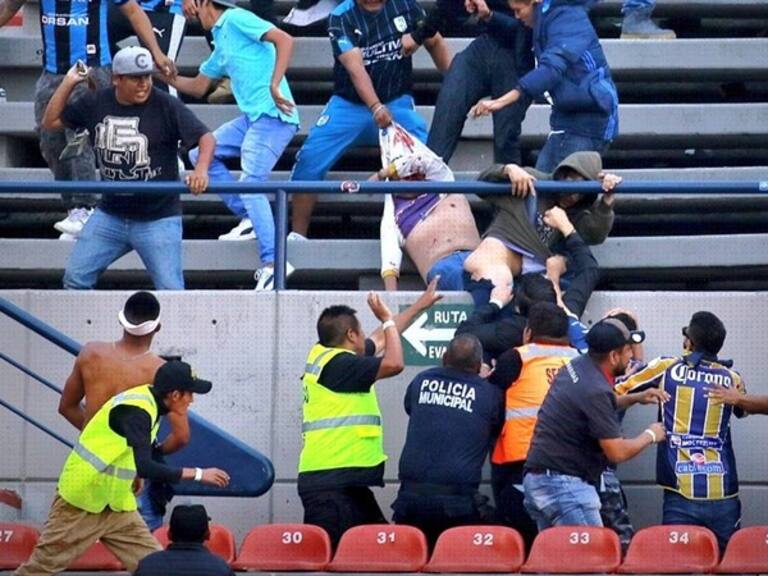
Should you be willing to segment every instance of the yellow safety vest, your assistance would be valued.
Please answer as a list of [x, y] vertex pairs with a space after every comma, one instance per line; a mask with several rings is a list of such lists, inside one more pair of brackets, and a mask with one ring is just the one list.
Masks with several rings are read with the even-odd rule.
[[337, 393], [319, 384], [318, 379], [325, 365], [340, 354], [354, 352], [341, 348], [329, 348], [316, 343], [309, 353], [302, 381], [304, 394], [302, 435], [304, 443], [299, 462], [299, 472], [307, 472], [352, 467], [374, 467], [387, 459], [383, 449], [383, 435], [380, 411], [374, 387], [367, 392], [353, 393]]
[[522, 461], [526, 459], [533, 435], [539, 409], [557, 372], [579, 354], [575, 349], [567, 346], [542, 344], [529, 344], [516, 348], [522, 360], [522, 368], [518, 379], [507, 389], [505, 403], [506, 412], [503, 430], [496, 443], [492, 456], [492, 462], [498, 464]]
[[65, 462], [58, 484], [58, 492], [63, 499], [73, 506], [91, 513], [101, 513], [107, 506], [116, 512], [137, 510], [137, 504], [132, 489], [132, 483], [137, 474], [133, 450], [127, 443], [126, 438], [115, 433], [109, 426], [109, 417], [112, 409], [122, 405], [135, 406], [147, 412], [152, 422], [151, 441], [156, 438], [158, 427], [158, 407], [148, 385], [142, 385], [117, 394], [104, 404], [85, 427]]

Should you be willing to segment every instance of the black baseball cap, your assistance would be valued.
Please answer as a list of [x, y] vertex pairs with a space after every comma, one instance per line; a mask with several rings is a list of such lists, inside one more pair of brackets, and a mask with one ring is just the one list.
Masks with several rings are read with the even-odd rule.
[[590, 352], [601, 353], [606, 353], [622, 347], [627, 344], [637, 344], [642, 343], [645, 339], [645, 332], [638, 330], [629, 330], [624, 323], [615, 318], [606, 318], [594, 324], [587, 334], [586, 339]]
[[206, 538], [209, 528], [209, 519], [205, 506], [197, 504], [198, 505], [177, 505], [173, 510], [170, 518], [169, 529], [169, 538], [174, 542], [203, 542]]
[[153, 386], [158, 393], [163, 396], [175, 390], [182, 391], [190, 391], [197, 394], [206, 394], [212, 389], [212, 382], [200, 379], [194, 374], [190, 365], [181, 361], [174, 360], [163, 364], [158, 370], [154, 379]]

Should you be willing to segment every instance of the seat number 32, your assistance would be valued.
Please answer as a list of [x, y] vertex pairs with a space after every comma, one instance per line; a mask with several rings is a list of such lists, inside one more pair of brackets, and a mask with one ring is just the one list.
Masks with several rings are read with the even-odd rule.
[[472, 540], [472, 544], [476, 546], [493, 546], [494, 542], [494, 535], [491, 533], [482, 533], [478, 532], [473, 534]]

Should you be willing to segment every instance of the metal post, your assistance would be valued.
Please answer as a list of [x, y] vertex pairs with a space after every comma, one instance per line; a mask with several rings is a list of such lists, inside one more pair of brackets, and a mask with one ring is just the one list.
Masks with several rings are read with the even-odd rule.
[[288, 223], [288, 195], [284, 189], [280, 188], [276, 192], [275, 200], [276, 204], [276, 228], [275, 251], [275, 289], [279, 291], [285, 289], [286, 279], [287, 245]]

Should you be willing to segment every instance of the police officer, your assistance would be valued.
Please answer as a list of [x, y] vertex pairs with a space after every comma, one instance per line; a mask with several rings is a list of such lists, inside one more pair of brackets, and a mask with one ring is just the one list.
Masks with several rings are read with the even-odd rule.
[[503, 404], [501, 391], [479, 376], [482, 359], [482, 347], [476, 336], [465, 334], [454, 337], [443, 356], [443, 366], [429, 369], [419, 374], [409, 385], [405, 398], [405, 409], [410, 417], [405, 444], [399, 463], [400, 490], [393, 506], [395, 523], [412, 525], [422, 529], [432, 547], [442, 531], [454, 526], [478, 524], [488, 520], [490, 507], [484, 506], [484, 500], [477, 492], [483, 465], [493, 438], [501, 429]]
[[569, 321], [565, 311], [554, 303], [540, 302], [530, 308], [527, 325], [524, 331], [524, 345], [510, 350], [499, 357], [496, 370], [490, 380], [505, 391], [505, 423], [501, 434], [497, 440], [492, 455], [492, 482], [494, 497], [501, 522], [520, 531], [528, 547], [537, 534], [536, 526], [524, 509], [522, 491], [523, 469], [537, 420], [537, 414], [553, 380], [560, 369], [578, 355], [578, 351], [569, 345], [568, 332]]
[[161, 548], [138, 513], [134, 489], [136, 477], [172, 482], [191, 480], [221, 487], [228, 485], [229, 474], [216, 468], [173, 468], [151, 461], [151, 444], [157, 434], [159, 416], [167, 413], [186, 414], [195, 393], [204, 394], [210, 391], [212, 383], [194, 377], [189, 364], [171, 360], [158, 369], [152, 386], [142, 385], [118, 394], [104, 404], [86, 425], [66, 461], [59, 479], [56, 496], [40, 539], [30, 559], [15, 572], [15, 576], [36, 576], [60, 573], [98, 539], [119, 558], [128, 571], [133, 572], [142, 558]]

